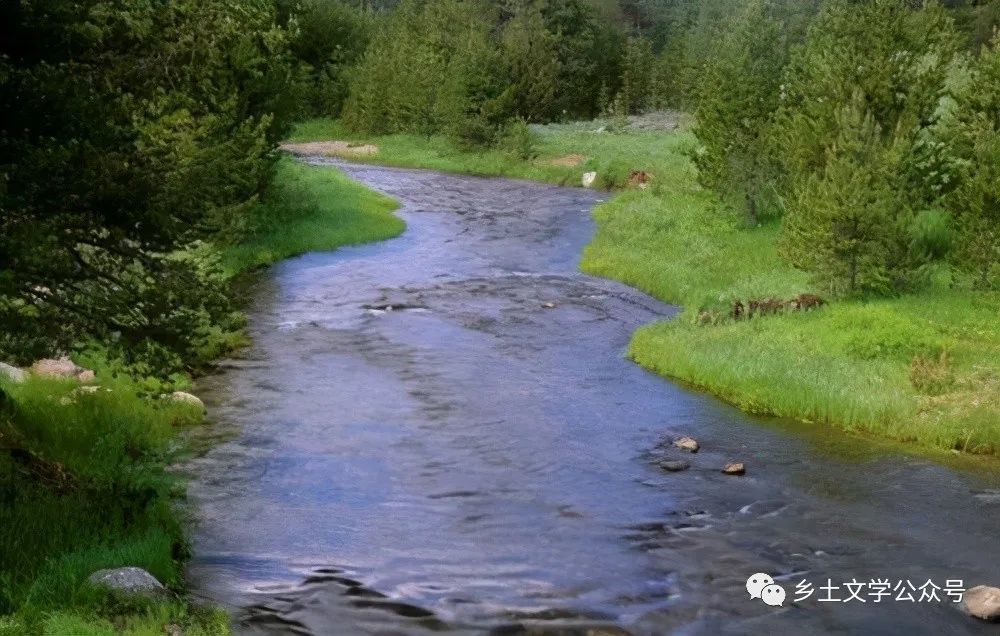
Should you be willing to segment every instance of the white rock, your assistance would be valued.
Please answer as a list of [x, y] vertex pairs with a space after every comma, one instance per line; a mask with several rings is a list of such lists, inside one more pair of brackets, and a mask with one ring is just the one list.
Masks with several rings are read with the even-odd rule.
[[0, 362], [0, 377], [4, 378], [13, 383], [19, 384], [25, 381], [27, 374], [22, 369], [5, 363]]
[[202, 411], [206, 410], [204, 403], [201, 399], [194, 395], [183, 391], [177, 391], [169, 395], [169, 399], [178, 402], [182, 402], [199, 407]]
[[1000, 588], [985, 586], [980, 585], [966, 591], [963, 596], [963, 608], [970, 616], [987, 621], [1000, 621]]
[[673, 441], [673, 446], [692, 453], [698, 452], [700, 446], [696, 439], [689, 436], [683, 436]]
[[138, 567], [124, 567], [120, 568], [99, 570], [88, 577], [88, 582], [94, 586], [105, 587], [122, 594], [152, 597], [166, 596], [169, 592], [159, 581], [148, 572]]
[[32, 366], [31, 370], [34, 374], [42, 377], [57, 378], [70, 378], [75, 377], [85, 370], [79, 367], [67, 357], [63, 357], [58, 359], [44, 359], [36, 361]]
[[583, 174], [582, 181], [582, 186], [588, 188], [593, 187], [596, 181], [597, 177], [597, 172], [588, 172]]

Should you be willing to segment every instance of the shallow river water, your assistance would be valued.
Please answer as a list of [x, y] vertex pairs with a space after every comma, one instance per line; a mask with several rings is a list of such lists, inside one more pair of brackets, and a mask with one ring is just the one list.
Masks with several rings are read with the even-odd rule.
[[[402, 237], [378, 244], [304, 256], [281, 263], [253, 287], [250, 314], [254, 345], [242, 359], [228, 361], [200, 386], [220, 437], [206, 454], [190, 463], [195, 555], [188, 572], [196, 595], [230, 607], [238, 633], [391, 634], [429, 633], [562, 634], [995, 634], [997, 629], [965, 617], [941, 590], [941, 602], [881, 600], [821, 602], [819, 597], [847, 598], [846, 582], [884, 579], [945, 587], [946, 580], [1000, 585], [1000, 492], [995, 481], [893, 453], [844, 454], [815, 435], [797, 435], [788, 424], [752, 418], [711, 398], [647, 373], [622, 357], [633, 329], [676, 311], [628, 287], [577, 273], [580, 252], [595, 230], [589, 213], [601, 194], [523, 182], [340, 164], [355, 179], [399, 199], [408, 228]], [[770, 607], [746, 593], [745, 580], [755, 572], [770, 573], [788, 594], [783, 607]], [[690, 456], [668, 446], [674, 434], [696, 436], [703, 450]], [[659, 459], [687, 459], [692, 469], [668, 474], [655, 465]], [[728, 459], [747, 463], [747, 476], [730, 478], [719, 471]], [[804, 579], [816, 589], [810, 598], [793, 604], [797, 584]]]

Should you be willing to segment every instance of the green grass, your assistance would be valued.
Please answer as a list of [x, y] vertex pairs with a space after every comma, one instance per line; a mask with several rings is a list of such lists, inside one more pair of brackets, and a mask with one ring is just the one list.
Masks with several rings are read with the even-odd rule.
[[251, 235], [238, 244], [221, 247], [223, 267], [230, 275], [266, 266], [286, 258], [311, 251], [330, 250], [340, 247], [387, 239], [399, 235], [405, 228], [404, 222], [392, 213], [398, 207], [394, 201], [351, 180], [333, 167], [312, 167], [285, 157], [278, 164], [273, 187], [266, 200], [254, 209], [251, 225], [254, 229]]
[[[776, 415], [862, 435], [900, 441], [933, 454], [944, 449], [995, 457], [1000, 447], [1000, 295], [967, 292], [941, 284], [899, 298], [834, 302], [821, 310], [736, 321], [726, 318], [734, 299], [789, 298], [812, 290], [809, 276], [785, 264], [776, 253], [777, 221], [751, 228], [698, 186], [694, 168], [686, 155], [694, 142], [689, 132], [594, 133], [598, 123], [547, 126], [540, 129], [537, 158], [526, 162], [497, 151], [468, 151], [443, 138], [406, 135], [351, 137], [335, 121], [315, 120], [299, 126], [292, 141], [345, 140], [375, 144], [380, 152], [363, 160], [380, 164], [523, 178], [575, 186], [584, 172], [598, 172], [598, 186], [621, 191], [594, 211], [599, 230], [583, 254], [582, 269], [591, 274], [620, 280], [685, 309], [677, 319], [645, 326], [635, 334], [628, 355], [654, 372], [697, 386], [754, 413]], [[911, 380], [916, 356], [936, 362], [945, 350], [948, 363], [934, 367], [943, 379], [932, 389]], [[624, 189], [630, 170], [652, 172], [654, 185], [646, 190]], [[554, 165], [552, 160], [572, 154], [585, 156], [585, 163], [571, 167]], [[704, 310], [715, 312], [711, 324], [698, 324], [697, 315]]]
[[[76, 382], [32, 379], [22, 385], [0, 384], [0, 504], [4, 511], [0, 534], [0, 636], [34, 634], [48, 635], [163, 634], [167, 625], [175, 625], [190, 635], [229, 633], [228, 619], [223, 611], [194, 609], [182, 600], [142, 602], [116, 598], [87, 585], [85, 581], [95, 570], [125, 566], [143, 567], [176, 592], [183, 592], [182, 564], [188, 552], [178, 499], [185, 484], [166, 469], [184, 447], [179, 442], [179, 431], [202, 421], [200, 409], [155, 397], [186, 384], [188, 378], [175, 376], [168, 379], [140, 378], [106, 360], [98, 343], [79, 356], [77, 361], [97, 370], [101, 389], [94, 393], [79, 393]], [[335, 168], [311, 167], [285, 157], [277, 166], [274, 183], [265, 200], [250, 210], [249, 235], [237, 245], [207, 245], [203, 249], [217, 253], [228, 276], [269, 265], [289, 256], [394, 237], [403, 231], [404, 223], [393, 214], [397, 203], [352, 181]], [[220, 335], [220, 348], [243, 341], [234, 333]]]
[[[404, 134], [377, 136], [350, 135], [336, 120], [318, 119], [300, 124], [290, 137], [291, 142], [340, 140], [378, 145], [378, 153], [369, 157], [356, 157], [351, 160], [400, 167], [411, 167], [485, 176], [502, 176], [548, 182], [560, 185], [580, 185], [583, 173], [594, 171], [598, 174], [597, 186], [610, 190], [625, 185], [632, 170], [644, 170], [654, 175], [654, 184], [669, 184], [689, 169], [679, 149], [692, 141], [687, 135], [675, 135], [670, 144], [664, 144], [664, 133], [640, 132], [625, 134], [595, 133], [600, 123], [553, 125], [538, 128], [537, 158], [527, 161], [501, 151], [463, 148], [447, 138]], [[584, 162], [576, 166], [557, 165], [554, 161], [571, 155], [582, 155]]]
[[75, 382], [32, 378], [25, 384], [0, 386], [0, 480], [0, 501], [4, 509], [4, 522], [0, 527], [0, 616], [0, 634], [58, 633], [69, 625], [95, 625], [93, 633], [112, 621], [150, 622], [150, 613], [168, 612], [172, 618], [197, 628], [214, 620], [188, 610], [182, 602], [128, 608], [84, 583], [95, 570], [130, 565], [144, 568], [174, 590], [183, 590], [181, 563], [186, 553], [186, 542], [174, 502], [183, 486], [165, 470], [176, 453], [178, 432], [202, 420], [200, 409], [186, 404], [140, 396], [140, 387], [128, 378], [98, 375], [99, 391], [83, 394]]

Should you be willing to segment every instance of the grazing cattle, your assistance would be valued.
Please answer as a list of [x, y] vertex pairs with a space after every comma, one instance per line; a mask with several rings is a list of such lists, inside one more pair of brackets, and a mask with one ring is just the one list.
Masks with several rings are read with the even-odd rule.
[[744, 305], [741, 300], [736, 300], [732, 307], [732, 316], [734, 320], [739, 320], [743, 318], [746, 314], [746, 309]]
[[645, 171], [637, 171], [633, 170], [630, 173], [628, 182], [630, 186], [642, 188], [646, 188], [652, 179], [652, 175], [651, 175]]
[[824, 300], [817, 296], [812, 294], [801, 294], [790, 302], [790, 307], [796, 311], [809, 311], [820, 307], [825, 304]]

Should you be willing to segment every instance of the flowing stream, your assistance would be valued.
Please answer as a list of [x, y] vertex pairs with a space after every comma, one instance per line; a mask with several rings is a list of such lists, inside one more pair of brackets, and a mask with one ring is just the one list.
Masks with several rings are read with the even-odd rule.
[[[409, 230], [393, 241], [294, 258], [275, 267], [253, 286], [250, 313], [254, 345], [242, 359], [228, 361], [200, 386], [220, 438], [187, 468], [193, 476], [194, 556], [188, 573], [196, 594], [231, 608], [239, 634], [418, 634], [430, 632], [516, 634], [986, 634], [997, 629], [967, 617], [940, 592], [941, 602], [819, 602], [821, 585], [872, 580], [1000, 585], [1000, 490], [996, 479], [889, 452], [831, 433], [754, 417], [641, 370], [622, 356], [632, 332], [644, 323], [671, 316], [676, 310], [625, 286], [577, 273], [580, 254], [595, 229], [590, 214], [601, 193], [522, 182], [336, 163], [352, 177], [399, 200]], [[744, 583], [755, 572], [771, 573], [788, 594], [782, 608], [749, 599]], [[668, 446], [676, 434], [689, 434], [701, 441], [702, 451], [691, 455]], [[656, 465], [659, 459], [687, 459], [691, 470], [669, 474]], [[747, 476], [733, 478], [719, 472], [728, 459], [747, 463]], [[816, 588], [812, 598], [793, 604], [796, 584], [806, 579]]]

